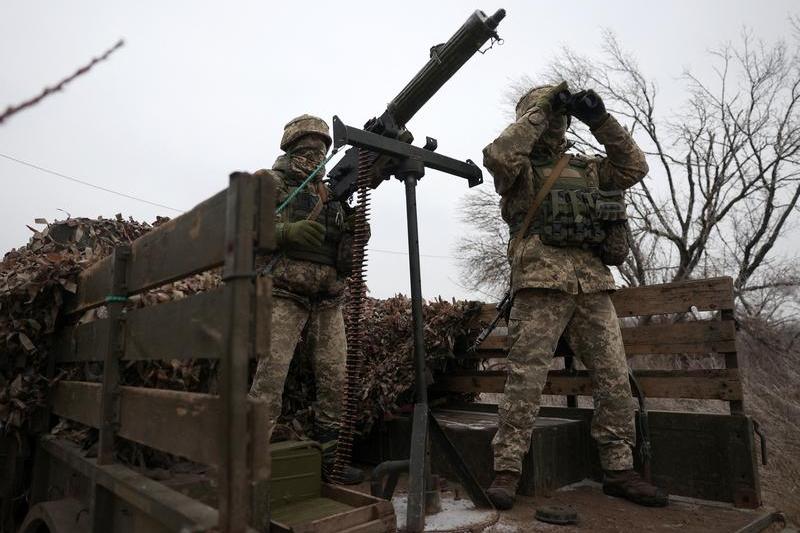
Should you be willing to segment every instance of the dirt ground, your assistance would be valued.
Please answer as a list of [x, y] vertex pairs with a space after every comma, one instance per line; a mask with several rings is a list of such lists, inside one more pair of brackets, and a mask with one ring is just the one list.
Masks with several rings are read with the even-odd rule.
[[[584, 481], [556, 491], [547, 497], [532, 497], [518, 496], [514, 510], [496, 513], [491, 511], [493, 518], [487, 522], [485, 516], [476, 515], [475, 523], [492, 524], [470, 527], [441, 527], [442, 524], [467, 523], [472, 505], [449, 505], [451, 515], [462, 512], [463, 516], [434, 516], [427, 519], [426, 531], [469, 533], [522, 533], [551, 532], [568, 533], [583, 532], [616, 533], [663, 533], [680, 531], [680, 533], [729, 533], [738, 531], [757, 518], [772, 512], [768, 507], [756, 510], [736, 509], [731, 505], [690, 499], [672, 497], [668, 506], [664, 508], [651, 508], [639, 506], [622, 499], [607, 496], [603, 494], [599, 482]], [[570, 507], [578, 513], [579, 520], [576, 525], [554, 525], [537, 521], [534, 517], [537, 508], [548, 506]], [[404, 500], [407, 480], [401, 477], [395, 495]], [[783, 531], [784, 523], [774, 523], [766, 532]], [[355, 488], [369, 494], [369, 485], [365, 483]], [[396, 511], [405, 514], [405, 507], [395, 505]], [[452, 499], [451, 491], [446, 491], [442, 499]], [[399, 525], [405, 524], [405, 515], [398, 518]]]
[[[596, 484], [588, 484], [553, 493], [552, 497], [520, 497], [519, 502], [512, 511], [501, 513], [499, 523], [484, 530], [489, 533], [544, 532], [561, 532], [568, 533], [585, 531], [655, 533], [679, 531], [685, 533], [734, 532], [751, 522], [756, 515], [751, 511], [742, 511], [729, 506], [711, 506], [689, 501], [672, 501], [666, 508], [645, 508], [617, 498], [605, 496]], [[541, 506], [569, 506], [578, 513], [579, 521], [576, 525], [565, 526], [542, 523], [534, 519], [535, 509]]]
[[[493, 511], [478, 512], [466, 501], [459, 505], [448, 504], [448, 512], [426, 517], [426, 531], [439, 532], [478, 533], [518, 533], [555, 532], [572, 533], [589, 531], [603, 533], [662, 533], [679, 531], [683, 533], [730, 533], [738, 531], [761, 516], [769, 514], [770, 510], [762, 508], [756, 511], [735, 509], [731, 506], [688, 499], [672, 499], [669, 506], [662, 508], [648, 508], [602, 494], [599, 484], [592, 482], [585, 482], [559, 490], [548, 497], [519, 497], [513, 510], [498, 513]], [[569, 507], [577, 512], [579, 519], [576, 525], [557, 525], [540, 522], [534, 518], [535, 509], [548, 506]], [[403, 503], [395, 506], [400, 526], [405, 524], [405, 496], [401, 488], [397, 496]], [[777, 522], [764, 531], [771, 532], [783, 531], [783, 522]], [[451, 498], [446, 492], [442, 500]]]

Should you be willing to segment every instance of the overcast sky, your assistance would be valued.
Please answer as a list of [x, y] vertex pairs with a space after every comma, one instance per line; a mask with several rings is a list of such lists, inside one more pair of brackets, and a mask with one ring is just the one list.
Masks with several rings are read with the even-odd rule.
[[[490, 13], [503, 6], [509, 13], [498, 29], [506, 44], [472, 58], [408, 125], [416, 138], [437, 137], [440, 153], [481, 163], [481, 149], [506, 126], [502, 97], [510, 81], [524, 74], [536, 76], [563, 44], [585, 54], [596, 53], [603, 28], [614, 30], [623, 46], [636, 54], [643, 71], [658, 81], [667, 104], [678, 104], [683, 69], [710, 74], [707, 50], [725, 41], [736, 41], [744, 25], [766, 41], [790, 32], [786, 14], [799, 12], [797, 1], [565, 2], [513, 2], [472, 4], [454, 1], [352, 2], [110, 2], [1, 1], [0, 6], [0, 108], [26, 100], [124, 37], [126, 46], [62, 92], [0, 125], [0, 153], [102, 186], [184, 211], [225, 187], [231, 170], [253, 170], [273, 164], [284, 123], [305, 111], [330, 119], [335, 114], [354, 126], [382, 112], [386, 104], [427, 61], [429, 46], [446, 41], [476, 7]], [[158, 215], [174, 216], [179, 213], [76, 184], [0, 157], [0, 213], [0, 254], [27, 241], [34, 218], [64, 218], [64, 210], [73, 216], [110, 217], [117, 213], [151, 222]], [[430, 170], [418, 188], [423, 293], [427, 297], [482, 297], [461, 287], [452, 248], [464, 229], [454, 208], [467, 189], [465, 181]], [[368, 283], [375, 297], [409, 291], [403, 187], [394, 180], [374, 191]], [[491, 187], [491, 177], [484, 170], [485, 187]]]

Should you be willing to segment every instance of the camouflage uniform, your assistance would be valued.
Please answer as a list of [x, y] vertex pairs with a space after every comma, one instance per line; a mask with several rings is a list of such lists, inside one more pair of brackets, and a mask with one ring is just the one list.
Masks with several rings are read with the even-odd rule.
[[[504, 397], [499, 406], [499, 429], [493, 441], [496, 471], [520, 472], [523, 457], [529, 448], [534, 421], [539, 409], [541, 394], [558, 340], [563, 333], [577, 356], [591, 372], [595, 409], [591, 432], [598, 443], [602, 467], [606, 470], [626, 470], [633, 467], [632, 448], [635, 443], [634, 413], [620, 328], [609, 294], [614, 288], [613, 276], [594, 250], [577, 247], [560, 247], [543, 244], [536, 233], [522, 238], [510, 258], [514, 299], [509, 322], [509, 368]], [[552, 164], [533, 167], [537, 157], [555, 161], [563, 153], [566, 119], [536, 105], [527, 105], [524, 97], [518, 108], [517, 119], [484, 149], [484, 166], [493, 174], [495, 189], [501, 196], [501, 214], [513, 231], [524, 217]], [[606, 149], [607, 157], [573, 157], [561, 176], [582, 173], [589, 185], [605, 189], [627, 189], [643, 178], [648, 170], [644, 155], [624, 129], [613, 117], [609, 116], [591, 132]]]
[[[317, 425], [322, 432], [338, 432], [342, 399], [346, 381], [346, 340], [342, 308], [344, 281], [330, 255], [335, 253], [343, 235], [343, 206], [337, 202], [322, 202], [325, 206], [314, 219], [325, 226], [325, 250], [307, 249], [284, 251], [277, 260], [271, 273], [273, 280], [271, 351], [268, 357], [259, 360], [249, 395], [267, 400], [271, 428], [280, 414], [285, 380], [297, 345], [303, 331], [307, 331], [307, 342], [311, 355], [316, 384], [317, 400], [315, 407]], [[257, 172], [272, 177], [276, 183], [278, 205], [282, 204], [292, 191], [299, 186], [316, 165], [312, 163], [304, 168], [292, 159], [291, 147], [296, 139], [291, 136], [299, 130], [291, 125], [304, 121], [315, 120], [325, 124], [319, 119], [305, 115], [289, 122], [280, 147], [288, 152], [278, 158], [272, 169]], [[301, 207], [315, 206], [322, 198], [327, 199], [327, 187], [317, 179], [306, 186], [278, 216], [278, 222], [293, 222], [306, 219], [310, 213]], [[324, 169], [317, 174], [322, 178]]]

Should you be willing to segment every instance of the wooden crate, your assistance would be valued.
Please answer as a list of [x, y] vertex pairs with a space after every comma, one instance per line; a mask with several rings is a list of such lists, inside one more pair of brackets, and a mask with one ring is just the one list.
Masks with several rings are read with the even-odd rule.
[[323, 484], [320, 496], [292, 504], [272, 511], [272, 533], [394, 533], [396, 529], [396, 518], [391, 502], [377, 498], [336, 485]]

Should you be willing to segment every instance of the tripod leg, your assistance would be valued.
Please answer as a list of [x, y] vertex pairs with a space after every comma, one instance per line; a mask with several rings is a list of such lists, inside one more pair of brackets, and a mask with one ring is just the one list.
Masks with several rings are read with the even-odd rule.
[[424, 326], [423, 322], [417, 215], [416, 204], [416, 191], [417, 177], [409, 173], [403, 180], [405, 185], [409, 254], [414, 347], [415, 385], [416, 389], [411, 442], [407, 518], [407, 531], [412, 532], [420, 532], [424, 531], [425, 513], [425, 492], [431, 487], [430, 472], [428, 460], [428, 415], [426, 369], [426, 358], [424, 342]]

